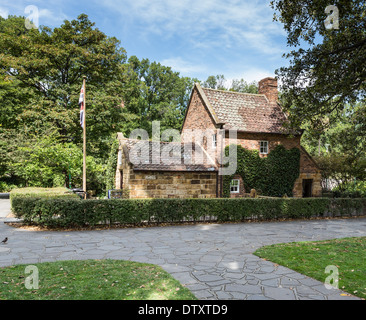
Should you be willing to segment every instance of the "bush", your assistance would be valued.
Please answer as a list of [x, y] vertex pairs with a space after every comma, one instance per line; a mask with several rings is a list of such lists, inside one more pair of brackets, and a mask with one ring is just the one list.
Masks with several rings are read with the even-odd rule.
[[4, 193], [8, 193], [9, 192], [13, 189], [17, 187], [16, 185], [12, 184], [8, 184], [8, 183], [4, 181], [0, 181], [0, 192]]
[[13, 189], [10, 193], [10, 199], [12, 206], [13, 204], [14, 199], [19, 198], [65, 198], [78, 199], [79, 197], [71, 191], [66, 188], [62, 187], [56, 188], [44, 188], [31, 187], [27, 188], [21, 188]]
[[94, 226], [98, 224], [105, 224], [109, 225], [114, 223], [138, 225], [143, 223], [197, 221], [202, 221], [206, 220], [223, 222], [228, 221], [244, 221], [248, 219], [263, 220], [319, 217], [328, 216], [353, 216], [366, 214], [366, 199], [341, 199], [319, 198], [296, 199], [292, 198], [255, 198], [213, 199], [122, 199], [84, 200], [65, 198], [41, 197], [14, 197], [12, 203], [12, 208], [17, 217], [23, 219], [25, 223], [34, 223], [45, 226], [54, 227], [67, 227]]
[[339, 197], [352, 198], [366, 198], [366, 181], [357, 181], [353, 182], [346, 182], [338, 186], [332, 190], [333, 196], [339, 198]]

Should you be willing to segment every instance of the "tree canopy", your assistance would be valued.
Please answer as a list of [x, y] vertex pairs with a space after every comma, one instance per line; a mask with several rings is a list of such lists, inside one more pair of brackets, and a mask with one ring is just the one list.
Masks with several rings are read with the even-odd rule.
[[208, 88], [222, 90], [226, 90], [244, 93], [258, 93], [258, 84], [255, 80], [249, 83], [245, 80], [243, 78], [239, 79], [232, 79], [230, 83], [228, 80], [227, 81], [224, 75], [211, 75], [205, 81], [201, 83], [203, 87]]
[[[89, 177], [95, 177], [102, 185], [103, 175], [101, 166], [105, 165], [116, 132], [122, 131], [126, 134], [137, 127], [151, 131], [151, 122], [160, 119], [163, 127], [180, 128], [193, 83], [198, 80], [180, 76], [169, 67], [144, 59], [140, 60], [133, 56], [128, 58], [125, 50], [115, 37], [109, 37], [97, 28], [85, 14], [81, 14], [73, 21], [65, 20], [61, 26], [53, 29], [45, 26], [35, 29], [26, 29], [24, 17], [10, 16], [6, 19], [0, 17], [0, 144], [0, 178], [15, 184], [52, 186], [54, 184], [68, 185], [68, 175], [72, 174], [73, 185], [79, 185], [82, 163], [82, 130], [79, 123], [79, 111], [78, 102], [83, 76], [86, 76], [86, 98], [87, 146], [89, 161], [95, 163], [88, 169]], [[92, 185], [93, 179], [88, 179]]]
[[287, 44], [292, 50], [284, 56], [289, 60], [289, 66], [281, 68], [276, 72], [282, 83], [283, 99], [283, 105], [289, 112], [293, 124], [298, 127], [304, 120], [311, 121], [313, 126], [321, 127], [323, 118], [334, 111], [341, 115], [346, 105], [352, 105], [358, 102], [366, 102], [366, 3], [362, 1], [335, 0], [331, 3], [326, 0], [309, 1], [305, 0], [275, 0], [270, 3], [275, 11], [274, 19], [282, 23], [287, 34]]
[[84, 13], [72, 21], [65, 20], [61, 26], [52, 29], [44, 25], [38, 29], [26, 29], [24, 17], [10, 16], [6, 19], [0, 17], [0, 179], [0, 192], [14, 185], [39, 186], [80, 186], [82, 169], [82, 129], [79, 123], [79, 111], [78, 102], [83, 76], [86, 76], [86, 103], [88, 182], [88, 188], [101, 190], [105, 188], [105, 175], [111, 148], [117, 132], [122, 132], [127, 136], [136, 128], [146, 129], [150, 134], [152, 121], [159, 120], [162, 131], [168, 128], [180, 130], [193, 85], [201, 80], [182, 76], [167, 66], [134, 56], [129, 57], [118, 39], [108, 36], [98, 29]]

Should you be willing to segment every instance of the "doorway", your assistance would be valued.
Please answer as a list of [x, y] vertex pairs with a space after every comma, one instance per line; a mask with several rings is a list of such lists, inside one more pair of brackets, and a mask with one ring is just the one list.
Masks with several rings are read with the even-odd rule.
[[123, 170], [119, 170], [120, 177], [120, 181], [118, 182], [120, 182], [119, 189], [123, 189]]
[[303, 194], [303, 198], [312, 197], [312, 191], [313, 179], [303, 179], [302, 184]]

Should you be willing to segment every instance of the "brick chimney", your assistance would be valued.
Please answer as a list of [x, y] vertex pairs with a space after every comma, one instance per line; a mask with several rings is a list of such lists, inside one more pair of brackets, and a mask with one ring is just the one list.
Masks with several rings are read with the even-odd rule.
[[264, 94], [271, 103], [276, 103], [278, 99], [277, 80], [277, 79], [271, 77], [267, 77], [259, 81], [258, 86], [258, 93], [260, 94]]

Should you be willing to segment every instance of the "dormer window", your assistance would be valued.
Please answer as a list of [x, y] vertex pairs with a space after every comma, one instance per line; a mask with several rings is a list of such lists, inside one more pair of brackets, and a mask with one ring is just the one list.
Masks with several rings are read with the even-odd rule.
[[268, 154], [268, 141], [260, 141], [260, 154]]

